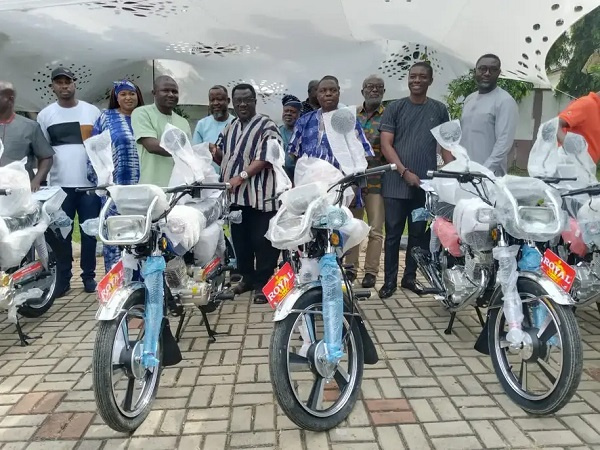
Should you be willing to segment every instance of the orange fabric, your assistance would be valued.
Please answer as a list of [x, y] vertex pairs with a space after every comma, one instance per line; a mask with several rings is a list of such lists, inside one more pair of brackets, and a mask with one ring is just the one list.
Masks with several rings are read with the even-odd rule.
[[572, 102], [559, 116], [562, 119], [568, 124], [568, 131], [582, 135], [586, 140], [588, 144], [588, 152], [596, 164], [600, 159], [600, 95], [591, 92], [588, 96], [582, 97]]

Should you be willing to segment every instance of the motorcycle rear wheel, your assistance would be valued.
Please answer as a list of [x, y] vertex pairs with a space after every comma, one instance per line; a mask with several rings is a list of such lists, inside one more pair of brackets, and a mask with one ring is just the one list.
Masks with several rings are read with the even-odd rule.
[[[48, 253], [48, 270], [51, 274], [45, 278], [32, 283], [28, 283], [27, 289], [43, 286], [43, 297], [30, 299], [18, 307], [18, 312], [21, 316], [29, 318], [36, 318], [41, 316], [51, 308], [55, 300], [56, 294], [57, 270], [57, 261], [51, 245], [46, 241]], [[36, 261], [29, 256], [24, 261], [24, 265]], [[39, 258], [37, 254], [34, 255]]]

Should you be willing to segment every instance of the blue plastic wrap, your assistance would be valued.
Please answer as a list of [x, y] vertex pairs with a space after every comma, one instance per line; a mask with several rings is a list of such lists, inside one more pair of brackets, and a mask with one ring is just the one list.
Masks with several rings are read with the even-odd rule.
[[411, 212], [412, 220], [414, 222], [419, 222], [426, 221], [428, 220], [430, 216], [428, 212], [425, 208], [419, 208], [417, 209], [416, 209]]
[[[547, 308], [538, 301], [532, 308], [533, 316], [533, 327], [540, 329], [544, 323], [548, 314]], [[548, 341], [549, 344], [557, 347], [559, 344], [558, 337], [555, 333], [555, 335], [551, 337]]]
[[324, 331], [328, 362], [337, 364], [344, 355], [342, 348], [343, 314], [343, 303], [342, 278], [335, 254], [325, 254], [319, 262], [319, 266], [323, 293], [322, 303], [323, 309]]
[[519, 270], [536, 272], [540, 269], [542, 255], [536, 248], [528, 245], [524, 245], [521, 250], [521, 257], [518, 262], [518, 266]]
[[157, 357], [158, 343], [163, 317], [163, 309], [164, 287], [163, 275], [166, 265], [164, 258], [160, 256], [150, 256], [146, 260], [142, 268], [142, 273], [147, 291], [147, 297], [145, 307], [145, 333], [143, 337], [143, 348], [142, 363], [144, 367], [156, 367], [160, 363]]

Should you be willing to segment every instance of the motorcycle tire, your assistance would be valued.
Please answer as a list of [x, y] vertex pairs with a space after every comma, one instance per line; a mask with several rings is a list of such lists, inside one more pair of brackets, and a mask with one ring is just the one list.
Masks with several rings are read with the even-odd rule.
[[[48, 250], [48, 258], [49, 268], [51, 271], [53, 279], [51, 284], [44, 296], [44, 301], [37, 303], [34, 302], [40, 299], [31, 299], [18, 307], [18, 314], [27, 318], [36, 318], [41, 316], [49, 310], [53, 306], [56, 296], [57, 272], [57, 263], [55, 254], [52, 249], [50, 244], [47, 240], [46, 243]], [[30, 257], [27, 257], [23, 264], [31, 263]]]

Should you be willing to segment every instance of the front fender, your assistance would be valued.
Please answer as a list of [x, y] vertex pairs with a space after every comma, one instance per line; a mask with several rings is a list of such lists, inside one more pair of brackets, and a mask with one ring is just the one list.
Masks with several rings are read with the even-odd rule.
[[124, 304], [133, 293], [139, 290], [146, 290], [144, 283], [140, 282], [133, 282], [119, 288], [105, 305], [100, 305], [95, 317], [98, 321], [106, 321], [115, 320], [122, 309]]
[[[519, 271], [519, 279], [526, 279], [539, 285], [555, 303], [565, 306], [572, 306], [576, 304], [575, 300], [567, 293], [563, 290], [544, 274], [542, 273], [526, 271]], [[501, 306], [503, 297], [501, 287], [498, 285], [495, 290], [490, 301], [490, 308]]]
[[276, 322], [283, 320], [287, 317], [293, 308], [298, 299], [307, 292], [313, 289], [320, 288], [321, 286], [321, 281], [320, 280], [298, 285], [294, 286], [294, 287], [284, 299], [284, 300], [280, 302], [276, 309], [274, 314], [273, 321]]

